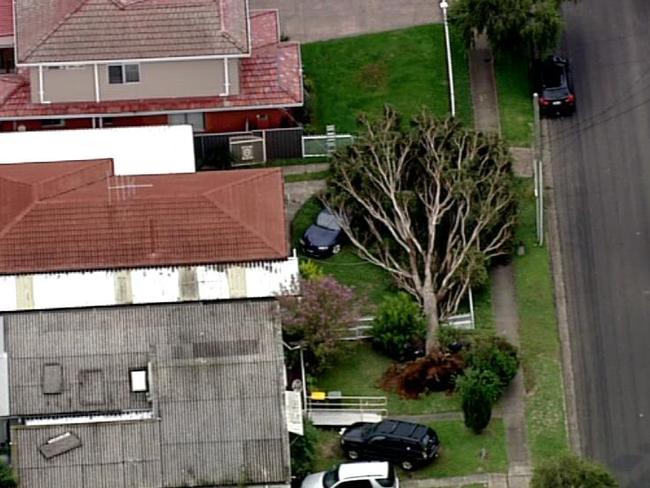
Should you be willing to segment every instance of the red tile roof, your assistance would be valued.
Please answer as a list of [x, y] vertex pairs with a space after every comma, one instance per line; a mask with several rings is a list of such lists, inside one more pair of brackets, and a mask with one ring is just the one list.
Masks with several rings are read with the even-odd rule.
[[247, 7], [247, 0], [16, 0], [17, 63], [64, 62], [202, 56], [249, 53]]
[[196, 97], [96, 102], [83, 102], [46, 104], [32, 103], [28, 72], [21, 75], [0, 75], [0, 119], [78, 116], [85, 114], [94, 115], [129, 115], [161, 112], [198, 110], [213, 111], [226, 111], [268, 106], [286, 107], [303, 105], [301, 60], [299, 43], [290, 42], [280, 43], [278, 37], [277, 11], [256, 11], [251, 14], [251, 27], [254, 48], [251, 57], [240, 59], [240, 94], [224, 97]]
[[283, 181], [281, 169], [244, 170], [203, 173], [123, 177], [113, 176], [111, 160], [0, 165], [0, 274], [9, 274], [176, 265], [188, 265], [282, 259], [289, 255], [285, 232]]
[[0, 0], [0, 37], [13, 36], [14, 31], [13, 24], [13, 4], [12, 0]]

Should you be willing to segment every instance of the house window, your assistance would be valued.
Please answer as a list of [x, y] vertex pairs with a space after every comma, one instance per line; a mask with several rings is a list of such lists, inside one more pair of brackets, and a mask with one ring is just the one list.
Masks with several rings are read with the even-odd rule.
[[43, 128], [65, 127], [65, 121], [62, 119], [44, 119], [40, 121], [42, 129]]
[[204, 132], [204, 117], [203, 113], [181, 113], [179, 114], [171, 114], [168, 119], [169, 125], [191, 125], [194, 132]]
[[137, 83], [140, 81], [139, 64], [126, 64], [124, 65], [108, 65], [108, 74], [109, 84]]

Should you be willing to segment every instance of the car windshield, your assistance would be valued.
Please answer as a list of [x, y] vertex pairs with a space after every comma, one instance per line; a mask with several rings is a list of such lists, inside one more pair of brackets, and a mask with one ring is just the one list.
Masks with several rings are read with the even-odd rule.
[[320, 213], [317, 218], [316, 225], [326, 229], [336, 231], [341, 229], [336, 219], [332, 214], [325, 210]]
[[332, 488], [332, 486], [336, 484], [339, 480], [338, 472], [338, 468], [333, 468], [332, 470], [328, 471], [324, 474], [323, 480], [323, 484], [324, 488]]

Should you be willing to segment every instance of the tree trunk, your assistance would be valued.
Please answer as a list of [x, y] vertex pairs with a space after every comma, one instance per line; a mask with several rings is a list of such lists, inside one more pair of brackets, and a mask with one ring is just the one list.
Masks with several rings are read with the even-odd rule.
[[437, 333], [439, 326], [438, 308], [436, 296], [433, 290], [428, 290], [423, 293], [423, 311], [427, 320], [426, 351], [427, 354], [434, 352], [439, 346]]

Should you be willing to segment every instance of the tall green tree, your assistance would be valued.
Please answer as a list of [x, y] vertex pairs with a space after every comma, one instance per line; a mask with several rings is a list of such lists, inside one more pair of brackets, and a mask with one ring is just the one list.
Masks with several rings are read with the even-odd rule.
[[511, 155], [499, 137], [465, 128], [455, 119], [435, 119], [427, 110], [415, 118], [411, 129], [404, 128], [397, 113], [388, 107], [383, 117], [376, 121], [362, 120], [363, 128], [353, 145], [334, 155], [324, 203], [335, 215], [360, 256], [390, 273], [399, 287], [413, 296], [423, 309], [427, 322], [426, 348], [429, 353], [437, 347], [437, 330], [441, 319], [455, 312], [468, 289], [487, 280], [487, 267], [493, 257], [510, 253], [515, 217], [515, 204]]
[[613, 475], [602, 466], [593, 462], [569, 454], [564, 456], [546, 461], [535, 469], [531, 483], [531, 488], [618, 488], [619, 486]]
[[468, 368], [463, 375], [457, 378], [456, 383], [456, 388], [461, 396], [461, 402], [465, 426], [477, 434], [481, 433], [488, 425], [491, 419], [492, 407], [501, 394], [501, 384], [499, 379], [493, 371]]
[[494, 52], [508, 52], [526, 47], [534, 58], [540, 58], [552, 52], [557, 46], [564, 24], [560, 11], [561, 0], [455, 0], [450, 9], [450, 22], [459, 29], [468, 44], [473, 43], [476, 33], [485, 33]]

